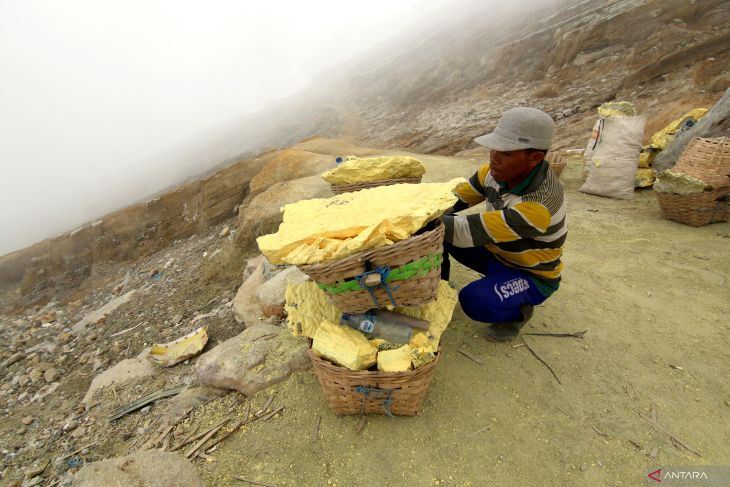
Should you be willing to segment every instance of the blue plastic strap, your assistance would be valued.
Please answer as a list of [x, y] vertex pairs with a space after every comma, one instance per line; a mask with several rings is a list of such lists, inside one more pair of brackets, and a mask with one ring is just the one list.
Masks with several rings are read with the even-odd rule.
[[[392, 305], [397, 306], [396, 300], [391, 292], [395, 290], [400, 286], [395, 286], [391, 288], [387, 280], [390, 274], [390, 266], [381, 266], [373, 270], [365, 272], [355, 277], [360, 287], [367, 290], [371, 297], [376, 308], [381, 308], [380, 304], [376, 296], [374, 291], [378, 289], [383, 289], [385, 290]], [[369, 286], [365, 283], [365, 279], [370, 275], [374, 275], [375, 274], [380, 274], [380, 282], [374, 286]]]

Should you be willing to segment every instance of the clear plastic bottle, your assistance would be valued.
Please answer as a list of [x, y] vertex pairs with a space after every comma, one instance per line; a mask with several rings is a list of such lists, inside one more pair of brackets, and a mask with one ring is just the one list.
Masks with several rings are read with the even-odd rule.
[[343, 313], [340, 323], [362, 332], [369, 338], [381, 338], [389, 342], [399, 344], [405, 344], [409, 342], [413, 332], [412, 327], [427, 330], [429, 323], [426, 321], [381, 309], [376, 309], [361, 313], [353, 314]]

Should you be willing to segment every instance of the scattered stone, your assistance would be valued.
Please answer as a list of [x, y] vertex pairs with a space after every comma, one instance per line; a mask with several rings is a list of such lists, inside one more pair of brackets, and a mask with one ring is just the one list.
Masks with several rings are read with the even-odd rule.
[[25, 483], [22, 484], [22, 487], [35, 487], [39, 485], [43, 482], [43, 478], [41, 476], [37, 476], [32, 478]]
[[25, 357], [25, 354], [22, 352], [16, 352], [16, 353], [12, 355], [3, 362], [0, 366], [0, 368], [5, 368], [10, 366], [16, 363]]
[[233, 389], [248, 395], [284, 380], [294, 372], [310, 367], [310, 362], [306, 353], [304, 342], [281, 328], [271, 325], [263, 324], [246, 330], [242, 333], [220, 344], [200, 357], [197, 362], [196, 373], [201, 383], [219, 388]]
[[31, 402], [34, 402], [42, 400], [56, 391], [60, 385], [57, 381], [54, 383], [48, 384], [39, 389], [36, 393], [31, 400]]
[[25, 471], [24, 476], [27, 479], [33, 479], [39, 476], [46, 468], [49, 464], [51, 460], [46, 460], [39, 463], [30, 467]]
[[97, 323], [103, 320], [111, 313], [120, 306], [128, 302], [135, 294], [136, 290], [131, 290], [123, 295], [113, 299], [100, 308], [87, 315], [82, 319], [72, 326], [72, 330], [77, 333], [82, 331], [87, 325]]
[[88, 407], [95, 392], [100, 389], [115, 383], [121, 383], [136, 378], [154, 375], [157, 371], [154, 365], [149, 362], [146, 358], [149, 350], [144, 350], [140, 355], [135, 358], [123, 360], [95, 377], [81, 403]]
[[187, 487], [205, 487], [193, 465], [178, 453], [149, 450], [118, 458], [105, 460], [84, 465], [74, 477], [72, 487], [126, 487], [132, 485], [139, 487], [174, 487], [183, 485]]
[[21, 419], [21, 423], [27, 426], [28, 425], [30, 425], [33, 421], [33, 417], [31, 416], [26, 416]]
[[85, 427], [78, 427], [73, 431], [71, 435], [72, 437], [77, 439], [82, 437], [86, 435], [87, 432]]
[[43, 374], [44, 380], [45, 378], [46, 383], [52, 383], [56, 381], [59, 377], [60, 373], [57, 369], [53, 368], [48, 368]]

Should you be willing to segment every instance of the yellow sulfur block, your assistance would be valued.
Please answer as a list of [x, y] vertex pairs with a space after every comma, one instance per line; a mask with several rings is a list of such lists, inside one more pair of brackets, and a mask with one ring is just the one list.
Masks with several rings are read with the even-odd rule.
[[378, 350], [368, 340], [363, 334], [350, 328], [338, 325], [325, 321], [319, 325], [315, 334], [312, 346], [312, 350], [316, 355], [327, 359], [351, 370], [366, 370], [376, 363]]
[[371, 188], [351, 193], [344, 193], [328, 199], [310, 199], [287, 205], [283, 209], [283, 220], [276, 233], [257, 237], [257, 243], [262, 253], [274, 264], [285, 263], [299, 265], [334, 261], [362, 251], [378, 248], [409, 238], [428, 223], [441, 215], [458, 201], [452, 190], [466, 181], [463, 177], [443, 183], [401, 184]]
[[314, 338], [317, 329], [322, 322], [327, 321], [338, 323], [342, 314], [340, 309], [331, 303], [326, 293], [320, 289], [314, 281], [307, 281], [299, 284], [288, 284], [285, 296], [285, 310], [287, 317], [287, 324], [293, 335]]
[[380, 351], [377, 355], [377, 367], [379, 371], [388, 372], [403, 372], [411, 369], [411, 347], [407, 344], [399, 348], [391, 350], [386, 350]]
[[[453, 311], [458, 300], [458, 294], [456, 290], [449, 285], [447, 281], [441, 280], [439, 282], [437, 295], [436, 299], [426, 304], [416, 307], [395, 307], [393, 311], [410, 316], [422, 319], [431, 322], [427, 335], [429, 339], [429, 343], [435, 352], [438, 348], [440, 338], [443, 332], [451, 321]], [[419, 333], [414, 334], [416, 337]]]
[[425, 168], [421, 162], [413, 157], [403, 156], [383, 156], [368, 158], [355, 158], [347, 159], [341, 164], [335, 168], [322, 174], [323, 179], [331, 184], [338, 185], [380, 180], [405, 178], [422, 176], [425, 172]]

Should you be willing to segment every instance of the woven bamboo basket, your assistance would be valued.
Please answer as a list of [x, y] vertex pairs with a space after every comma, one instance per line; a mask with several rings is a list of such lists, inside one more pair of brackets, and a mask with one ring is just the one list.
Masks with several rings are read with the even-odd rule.
[[441, 351], [437, 352], [433, 361], [414, 370], [403, 372], [353, 371], [333, 364], [315, 355], [309, 346], [307, 350], [315, 372], [329, 406], [337, 415], [350, 415], [374, 413], [407, 416], [413, 416], [418, 414], [441, 357]]
[[300, 270], [311, 277], [329, 295], [331, 300], [344, 312], [349, 313], [363, 312], [375, 308], [381, 308], [387, 305], [402, 306], [417, 306], [433, 300], [437, 296], [443, 250], [444, 226], [439, 220], [438, 224], [430, 223], [419, 233], [405, 240], [383, 247], [359, 253], [334, 262], [299, 266]]
[[546, 160], [548, 161], [550, 169], [559, 177], [563, 170], [567, 164], [566, 158], [557, 152], [553, 152], [546, 155]]
[[716, 188], [730, 186], [730, 138], [726, 137], [708, 138], [697, 138], [692, 139], [681, 155], [675, 166], [672, 170], [694, 177], [706, 182]]
[[730, 187], [684, 195], [661, 192], [655, 192], [664, 218], [688, 225], [696, 227], [719, 222], [730, 222]]
[[421, 182], [421, 176], [414, 177], [366, 181], [357, 183], [337, 185], [332, 184], [331, 189], [334, 194], [338, 194], [357, 191], [368, 188], [398, 184], [417, 184]]

